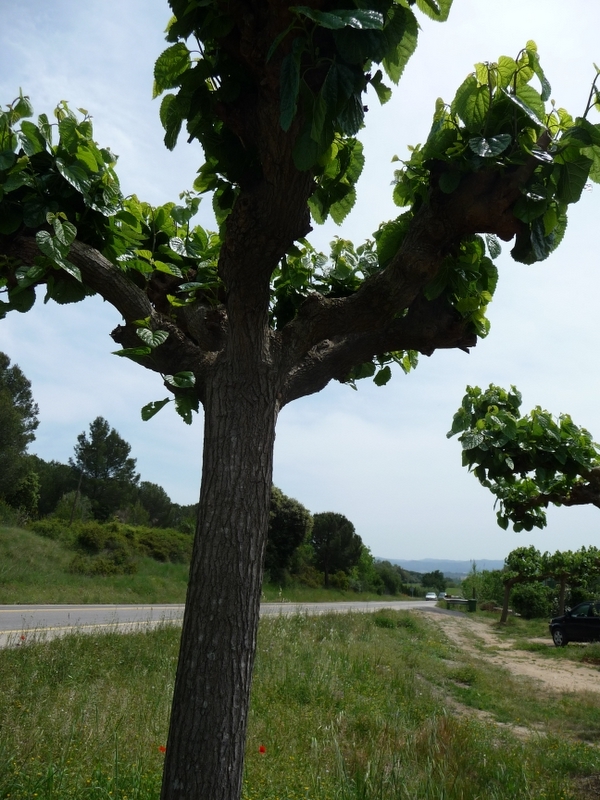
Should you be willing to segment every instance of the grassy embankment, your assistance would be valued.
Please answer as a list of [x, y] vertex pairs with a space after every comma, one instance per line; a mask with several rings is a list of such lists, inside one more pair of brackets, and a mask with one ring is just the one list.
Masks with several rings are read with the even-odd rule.
[[[160, 562], [148, 557], [138, 557], [136, 573], [124, 575], [92, 576], [69, 572], [69, 567], [74, 555], [73, 549], [64, 542], [44, 537], [28, 530], [0, 527], [0, 604], [27, 603], [71, 604], [110, 603], [184, 603], [187, 585], [188, 564]], [[382, 600], [380, 596], [372, 593], [292, 587], [264, 586], [263, 599], [268, 602], [313, 602], [339, 600]]]
[[[532, 683], [467, 655], [446, 641], [441, 630], [420, 614], [388, 612], [372, 614], [279, 617], [262, 620], [251, 710], [244, 796], [247, 800], [577, 800], [598, 796], [588, 791], [600, 773], [600, 695], [545, 695]], [[157, 800], [178, 642], [178, 630], [167, 628], [131, 635], [70, 636], [46, 643], [30, 643], [0, 652], [0, 798], [19, 800]], [[511, 723], [530, 729], [530, 735], [519, 738], [511, 731]], [[491, 712], [486, 722], [474, 717], [475, 709]]]

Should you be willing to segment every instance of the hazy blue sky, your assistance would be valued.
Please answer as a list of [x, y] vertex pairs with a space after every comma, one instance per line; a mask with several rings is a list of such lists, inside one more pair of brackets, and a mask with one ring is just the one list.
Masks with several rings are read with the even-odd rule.
[[[600, 515], [597, 509], [550, 509], [547, 530], [528, 534], [505, 532], [496, 526], [491, 497], [460, 465], [460, 444], [444, 437], [467, 384], [515, 384], [522, 391], [526, 410], [538, 404], [556, 413], [566, 412], [600, 438], [599, 313], [600, 279], [597, 238], [600, 219], [600, 187], [593, 186], [572, 211], [564, 244], [547, 262], [529, 267], [512, 262], [505, 246], [497, 295], [490, 309], [493, 332], [468, 355], [461, 352], [437, 352], [408, 377], [398, 371], [385, 389], [363, 381], [358, 392], [337, 384], [284, 408], [278, 425], [274, 483], [314, 512], [332, 510], [347, 514], [375, 556], [395, 558], [501, 558], [518, 545], [531, 544], [548, 551], [598, 544]], [[31, 97], [36, 113], [50, 113], [61, 98], [92, 113], [97, 141], [120, 155], [118, 168], [123, 190], [155, 204], [177, 199], [178, 193], [190, 186], [203, 159], [199, 145], [181, 142], [173, 154], [164, 149], [157, 102], [151, 100], [152, 66], [165, 44], [162, 32], [171, 13], [163, 0], [19, 0], [0, 0], [0, 104], [12, 102], [20, 87]], [[592, 0], [466, 0], [456, 0], [449, 21], [441, 25], [424, 19], [419, 47], [390, 103], [381, 109], [373, 98], [362, 137], [368, 162], [359, 186], [360, 201], [341, 229], [332, 224], [315, 230], [312, 239], [323, 250], [335, 234], [362, 241], [383, 221], [399, 214], [391, 201], [392, 157], [426, 137], [436, 97], [449, 101], [475, 62], [516, 54], [530, 38], [536, 40], [557, 104], [576, 114], [584, 109], [596, 63], [600, 63], [600, 3]], [[109, 335], [120, 319], [112, 308], [96, 298], [71, 307], [38, 304], [28, 315], [13, 314], [0, 323], [0, 346], [32, 381], [42, 420], [31, 450], [46, 459], [68, 460], [78, 435], [100, 414], [130, 443], [143, 479], [162, 484], [175, 502], [190, 503], [197, 500], [201, 465], [202, 419], [188, 429], [169, 407], [148, 423], [142, 423], [139, 411], [143, 404], [166, 396], [159, 377], [109, 354], [115, 347]], [[203, 200], [199, 222], [211, 228], [210, 200]]]

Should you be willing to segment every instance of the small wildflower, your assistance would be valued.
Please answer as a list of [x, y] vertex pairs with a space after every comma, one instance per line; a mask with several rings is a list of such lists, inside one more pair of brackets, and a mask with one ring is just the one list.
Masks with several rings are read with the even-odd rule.
[[166, 746], [160, 745], [158, 748], [159, 752], [164, 753], [162, 754], [166, 753]]
[[259, 753], [264, 754], [266, 753], [266, 748], [264, 745], [260, 745], [259, 748]]

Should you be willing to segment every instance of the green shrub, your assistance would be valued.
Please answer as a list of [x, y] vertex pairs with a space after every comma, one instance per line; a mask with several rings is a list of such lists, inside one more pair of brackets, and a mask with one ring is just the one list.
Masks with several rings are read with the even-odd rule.
[[138, 569], [137, 564], [126, 551], [119, 549], [109, 553], [93, 556], [81, 554], [76, 554], [69, 565], [69, 572], [79, 574], [90, 576], [107, 576], [121, 574], [134, 574]]
[[553, 592], [550, 588], [540, 583], [539, 582], [521, 584], [514, 587], [511, 594], [511, 604], [514, 610], [526, 619], [549, 617], [551, 614]]
[[7, 526], [19, 526], [22, 522], [21, 516], [18, 510], [9, 505], [2, 499], [0, 499], [0, 525]]
[[74, 540], [75, 534], [74, 530], [68, 527], [64, 520], [47, 517], [46, 518], [32, 522], [28, 526], [29, 530], [41, 536], [57, 541], [70, 541]]
[[186, 563], [190, 561], [193, 541], [189, 536], [173, 529], [138, 528], [133, 534], [136, 542], [136, 547], [138, 551], [158, 561], [176, 563]]

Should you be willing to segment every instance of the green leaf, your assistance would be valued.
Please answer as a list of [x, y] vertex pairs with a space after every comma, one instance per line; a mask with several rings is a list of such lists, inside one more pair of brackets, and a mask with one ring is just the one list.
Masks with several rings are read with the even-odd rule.
[[9, 290], [8, 296], [11, 308], [21, 313], [25, 313], [31, 309], [35, 302], [35, 290], [33, 286], [23, 287], [19, 286]]
[[505, 56], [500, 56], [496, 65], [497, 69], [500, 87], [506, 87], [512, 83], [517, 67], [517, 63], [513, 58]]
[[[521, 97], [502, 89], [503, 92], [508, 99], [525, 113], [527, 117], [535, 123], [538, 127], [543, 128], [545, 127], [544, 123], [540, 118], [540, 117]], [[538, 94], [532, 88], [532, 90], [537, 96], [538, 100], [540, 99]]]
[[186, 424], [191, 425], [192, 421], [192, 411], [198, 412], [199, 408], [199, 399], [190, 392], [186, 392], [175, 396], [175, 405], [177, 413], [180, 415]]
[[45, 151], [46, 147], [46, 142], [44, 137], [35, 124], [26, 120], [21, 123], [20, 139], [24, 152], [29, 156]]
[[457, 114], [463, 121], [466, 127], [473, 133], [479, 132], [484, 126], [490, 106], [490, 94], [489, 87], [485, 86], [479, 86], [476, 77], [471, 74], [463, 83], [457, 91], [451, 107], [453, 112]]
[[77, 164], [66, 164], [61, 158], [56, 158], [55, 163], [60, 173], [65, 179], [70, 184], [82, 194], [87, 194], [91, 185], [90, 179], [87, 173], [82, 167]]
[[164, 375], [164, 381], [176, 387], [184, 389], [193, 387], [196, 381], [195, 378], [194, 373], [190, 371], [184, 371], [174, 374], [176, 375]]
[[178, 85], [178, 77], [189, 68], [191, 63], [190, 58], [190, 54], [185, 44], [178, 42], [165, 50], [158, 58], [155, 64], [154, 71], [154, 77], [153, 98], [157, 97], [166, 89], [172, 88]]
[[59, 304], [69, 304], [78, 302], [95, 293], [86, 288], [83, 284], [73, 279], [66, 274], [58, 273], [60, 274], [49, 275], [47, 281], [47, 293], [44, 299], [44, 304], [50, 299]]
[[386, 384], [391, 379], [392, 375], [391, 369], [388, 365], [379, 370], [373, 379], [374, 383], [378, 386], [382, 386]]
[[28, 96], [24, 96], [20, 91], [19, 99], [13, 107], [11, 116], [13, 123], [23, 118], [32, 116], [33, 112], [33, 107]]
[[485, 238], [489, 253], [491, 258], [494, 259], [499, 257], [501, 253], [501, 246], [496, 236], [491, 234], [486, 234]]
[[382, 82], [382, 73], [379, 69], [371, 80], [371, 84], [376, 92], [379, 100], [382, 105], [388, 102], [392, 95], [392, 90]]
[[166, 331], [161, 330], [151, 331], [149, 328], [141, 327], [136, 329], [136, 332], [139, 338], [150, 348], [156, 348], [165, 342], [170, 334]]
[[578, 201], [589, 177], [590, 170], [593, 164], [592, 160], [583, 155], [579, 155], [576, 159], [565, 162], [557, 166], [560, 170], [557, 191], [557, 197], [559, 201], [566, 203], [574, 203]]
[[[415, 17], [410, 10], [396, 6], [394, 19], [399, 19], [403, 27], [403, 34], [397, 45], [393, 48], [392, 52], [387, 53], [382, 62], [385, 71], [389, 78], [397, 85], [409, 60], [415, 51], [417, 45], [419, 26]], [[384, 29], [384, 36], [387, 30]]]
[[40, 114], [38, 117], [38, 125], [39, 129], [48, 145], [52, 146], [52, 127], [50, 123], [46, 114]]
[[383, 15], [379, 12], [369, 9], [338, 10], [330, 12], [324, 12], [305, 6], [290, 7], [290, 11], [308, 18], [315, 22], [320, 26], [328, 29], [337, 30], [347, 27], [358, 29], [368, 29], [383, 30]]
[[353, 136], [360, 130], [363, 125], [364, 117], [364, 108], [360, 92], [352, 95], [344, 107], [342, 111], [338, 116], [337, 121], [343, 134], [347, 136]]
[[179, 267], [173, 264], [155, 260], [154, 263], [154, 268], [159, 271], [172, 275], [179, 278], [184, 277]]
[[215, 170], [215, 165], [211, 162], [207, 162], [202, 165], [198, 171], [198, 177], [194, 180], [193, 187], [194, 190], [199, 193], [203, 193], [215, 190], [222, 182]]
[[484, 435], [478, 432], [474, 431], [466, 431], [460, 438], [461, 443], [463, 450], [473, 449], [479, 446], [484, 440]]
[[150, 355], [152, 351], [150, 347], [137, 347], [133, 348], [125, 348], [121, 350], [112, 352], [112, 354], [124, 357], [133, 358]]
[[[300, 81], [300, 48], [293, 48], [292, 52], [288, 53], [284, 58], [281, 65], [280, 82], [281, 101], [280, 110], [280, 122], [281, 128], [285, 131], [289, 130], [293, 119], [296, 113]], [[300, 41], [296, 38], [295, 42]]]
[[499, 134], [496, 136], [486, 138], [482, 137], [474, 137], [469, 140], [469, 147], [474, 153], [482, 157], [494, 157], [502, 153], [508, 148], [512, 141], [512, 137], [508, 134]]
[[74, 278], [80, 283], [82, 283], [82, 276], [79, 268], [67, 260], [65, 260], [60, 262], [60, 268], [66, 272]]
[[535, 219], [531, 226], [531, 243], [537, 261], [541, 261], [546, 259], [554, 249], [554, 238], [551, 234], [546, 237], [543, 220]]
[[52, 223], [56, 237], [60, 244], [66, 248], [70, 246], [76, 238], [77, 234], [77, 229], [73, 224], [65, 220], [62, 220], [57, 217], [55, 217]]
[[15, 162], [17, 157], [15, 153], [9, 149], [4, 151], [0, 152], [0, 171], [8, 170], [13, 166]]
[[356, 191], [354, 186], [347, 186], [344, 195], [331, 205], [329, 211], [331, 217], [336, 224], [340, 225], [350, 212], [356, 203]]
[[57, 264], [62, 264], [67, 253], [67, 249], [54, 237], [47, 231], [38, 231], [35, 238], [38, 246], [41, 252]]
[[379, 229], [374, 235], [377, 247], [377, 253], [379, 262], [381, 267], [385, 267], [397, 253], [406, 234], [412, 217], [411, 212], [405, 212], [396, 219], [381, 225]]
[[173, 150], [176, 144], [181, 128], [183, 119], [176, 95], [170, 94], [166, 94], [161, 103], [159, 114], [161, 122], [165, 131], [164, 143], [169, 150]]
[[147, 421], [157, 414], [166, 404], [170, 402], [171, 398], [168, 397], [164, 399], [159, 401], [154, 401], [147, 404], [141, 409], [141, 416], [144, 421]]
[[416, 0], [417, 7], [431, 19], [442, 22], [447, 20], [452, 4], [453, 0]]

